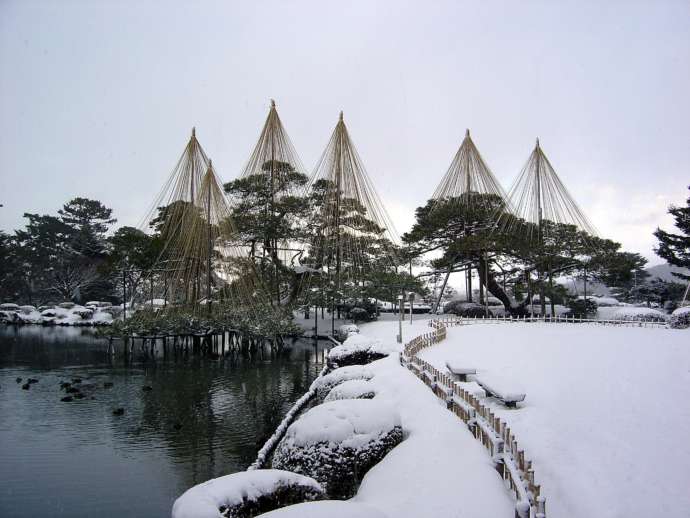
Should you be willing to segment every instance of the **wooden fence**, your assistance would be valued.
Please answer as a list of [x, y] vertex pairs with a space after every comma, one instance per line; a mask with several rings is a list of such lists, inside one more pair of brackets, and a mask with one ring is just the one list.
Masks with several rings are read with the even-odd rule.
[[502, 323], [511, 322], [515, 323], [532, 322], [560, 324], [566, 323], [577, 324], [611, 325], [613, 326], [655, 328], [668, 328], [666, 321], [627, 320], [613, 319], [604, 320], [580, 318], [560, 316], [531, 316], [517, 317], [513, 316], [473, 317], [445, 316], [433, 319], [434, 321], [442, 323], [447, 326], [460, 325], [479, 323]]
[[[541, 493], [540, 485], [536, 484], [532, 462], [525, 458], [524, 450], [520, 449], [517, 441], [507, 424], [481, 403], [475, 396], [461, 388], [452, 378], [416, 356], [419, 351], [445, 339], [447, 335], [447, 326], [467, 324], [461, 319], [446, 318], [429, 321], [432, 331], [415, 338], [406, 344], [400, 357], [401, 363], [414, 373], [433, 391], [436, 396], [444, 401], [448, 409], [460, 418], [468, 427], [476, 439], [482, 443], [491, 456], [495, 467], [516, 498], [515, 518], [546, 518], [545, 498]], [[485, 319], [488, 320], [501, 320], [505, 319]]]

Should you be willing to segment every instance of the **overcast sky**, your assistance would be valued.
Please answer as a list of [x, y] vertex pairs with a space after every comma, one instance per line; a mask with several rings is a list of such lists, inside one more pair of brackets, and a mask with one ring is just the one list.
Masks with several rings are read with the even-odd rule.
[[410, 228], [415, 208], [429, 198], [447, 168], [467, 129], [500, 182], [508, 189], [530, 153], [536, 136], [566, 185], [602, 235], [622, 242], [626, 249], [642, 253], [655, 264], [653, 229], [671, 225], [666, 206], [684, 201], [690, 181], [690, 1], [614, 2], [426, 2], [290, 2], [4, 1], [0, 0], [0, 204], [0, 228], [10, 230], [23, 225], [23, 212], [55, 213], [62, 203], [77, 195], [99, 199], [114, 209], [120, 224], [137, 225], [175, 164], [194, 125], [198, 137], [225, 182], [236, 177], [248, 157], [273, 99], [304, 165], [311, 171], [327, 141], [341, 110], [368, 171], [400, 233]]

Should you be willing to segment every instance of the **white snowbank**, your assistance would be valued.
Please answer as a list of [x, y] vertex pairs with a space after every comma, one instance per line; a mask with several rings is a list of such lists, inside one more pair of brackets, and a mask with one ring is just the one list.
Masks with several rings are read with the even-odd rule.
[[218, 509], [222, 506], [230, 507], [238, 505], [247, 500], [257, 500], [260, 496], [268, 495], [285, 486], [303, 486], [322, 493], [322, 488], [316, 481], [311, 478], [285, 471], [272, 469], [247, 471], [212, 479], [189, 489], [175, 501], [172, 511], [172, 518], [223, 518]]
[[386, 403], [368, 399], [346, 399], [327, 402], [312, 408], [291, 425], [288, 429], [283, 440], [279, 446], [280, 450], [297, 446], [305, 446], [323, 442], [349, 448], [358, 449], [386, 434], [395, 428], [401, 426], [400, 416], [394, 408]]
[[387, 515], [372, 507], [362, 504], [349, 501], [341, 501], [328, 500], [324, 501], [312, 502], [300, 504], [290, 506], [267, 513], [261, 515], [262, 518], [370, 518], [387, 518]]
[[[467, 364], [490, 373], [508, 387], [523, 387], [528, 396], [521, 408], [508, 409], [489, 400], [484, 401], [498, 416], [507, 421], [526, 454], [533, 462], [537, 480], [547, 500], [548, 516], [594, 516], [598, 517], [647, 516], [686, 517], [690, 510], [690, 470], [690, 449], [684, 446], [690, 436], [690, 350], [686, 332], [664, 329], [558, 324], [512, 324], [489, 326], [472, 325], [448, 328], [448, 340], [419, 353], [420, 357], [441, 369], [451, 360]], [[377, 383], [381, 383], [381, 376], [377, 373]], [[407, 439], [399, 449], [409, 444]]]
[[344, 399], [351, 399], [370, 398], [376, 394], [376, 390], [374, 381], [369, 381], [361, 379], [353, 379], [344, 382], [336, 386], [329, 392], [324, 401], [326, 402]]

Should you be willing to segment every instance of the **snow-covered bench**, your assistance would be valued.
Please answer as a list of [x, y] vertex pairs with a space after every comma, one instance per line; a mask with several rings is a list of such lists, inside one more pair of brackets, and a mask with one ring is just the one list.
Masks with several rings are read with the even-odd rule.
[[467, 382], [467, 375], [476, 375], [476, 369], [472, 368], [462, 367], [456, 364], [450, 362], [446, 362], [446, 366], [450, 373], [452, 374], [456, 381]]
[[491, 386], [475, 377], [476, 383], [484, 389], [488, 396], [500, 400], [507, 407], [515, 407], [518, 402], [522, 402], [526, 397], [526, 393], [512, 393], [497, 389], [495, 386]]

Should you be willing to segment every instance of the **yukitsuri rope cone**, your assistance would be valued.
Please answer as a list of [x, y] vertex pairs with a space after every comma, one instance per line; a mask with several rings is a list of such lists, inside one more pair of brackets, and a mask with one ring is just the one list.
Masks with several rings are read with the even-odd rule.
[[505, 202], [506, 196], [503, 190], [476, 147], [471, 137], [468, 129], [463, 140], [448, 169], [432, 196], [437, 205], [442, 201], [454, 201], [458, 203], [467, 205], [493, 203], [495, 199]]
[[[463, 220], [463, 228], [458, 230], [466, 237], [478, 235], [489, 229], [479, 227], [476, 222], [494, 219], [495, 213], [505, 211], [507, 203], [505, 193], [479, 152], [472, 139], [468, 130], [448, 169], [432, 196], [431, 211], [444, 211]], [[488, 266], [488, 261], [483, 254], [489, 245], [481, 240], [474, 240], [478, 247], [472, 250], [466, 250], [466, 257], [453, 257], [450, 261], [434, 310], [438, 306], [451, 272], [456, 268], [459, 261], [466, 265], [466, 292], [470, 301], [472, 294], [472, 280], [471, 271], [476, 262], [476, 257], [484, 257]]]
[[548, 231], [546, 223], [573, 225], [591, 235], [597, 235], [596, 230], [566, 188], [543, 151], [537, 138], [535, 147], [511, 188], [508, 194], [509, 205], [510, 211], [514, 217], [508, 217], [504, 214], [498, 221], [499, 228], [508, 231], [513, 231], [519, 227], [527, 232], [528, 236], [536, 241], [540, 240]]
[[[277, 307], [296, 297], [292, 286], [302, 283], [301, 279], [292, 283], [284, 282], [299, 270], [299, 261], [304, 253], [304, 242], [293, 235], [291, 239], [279, 237], [278, 229], [285, 223], [283, 210], [284, 204], [289, 203], [294, 214], [294, 208], [303, 208], [307, 203], [303, 198], [308, 190], [309, 178], [277, 112], [275, 102], [271, 100], [269, 112], [258, 139], [238, 179], [229, 193], [236, 220], [255, 230], [246, 235], [239, 235], [238, 243], [255, 265], [266, 285], [272, 304]], [[259, 233], [264, 235], [257, 240], [257, 229]], [[252, 196], [245, 196], [248, 191]]]
[[535, 147], [508, 194], [508, 211], [501, 212], [496, 219], [496, 231], [506, 234], [520, 235], [530, 246], [534, 256], [534, 264], [532, 269], [537, 271], [537, 279], [539, 283], [541, 312], [545, 314], [545, 297], [543, 280], [548, 271], [548, 283], [553, 286], [553, 275], [549, 249], [551, 244], [556, 244], [560, 241], [559, 234], [571, 230], [582, 231], [583, 252], [591, 246], [589, 237], [598, 235], [596, 230], [566, 188], [543, 151], [537, 138]]
[[367, 273], [373, 271], [394, 271], [400, 260], [397, 248], [399, 237], [378, 195], [350, 136], [341, 112], [337, 123], [326, 147], [317, 164], [311, 189], [315, 205], [312, 209], [317, 217], [316, 237], [312, 241], [309, 252], [309, 259], [314, 269], [327, 271], [338, 298], [342, 289], [362, 285]]
[[202, 306], [209, 306], [213, 299], [222, 300], [225, 304], [250, 309], [261, 303], [261, 288], [252, 267], [243, 256], [242, 252], [234, 243], [236, 239], [236, 230], [232, 221], [230, 207], [223, 193], [222, 186], [213, 166], [198, 141], [193, 128], [190, 139], [170, 176], [144, 220], [144, 225], [156, 231], [160, 240], [160, 252], [148, 280], [156, 287], [156, 291], [166, 302], [166, 306], [191, 309], [195, 313], [199, 312]]

